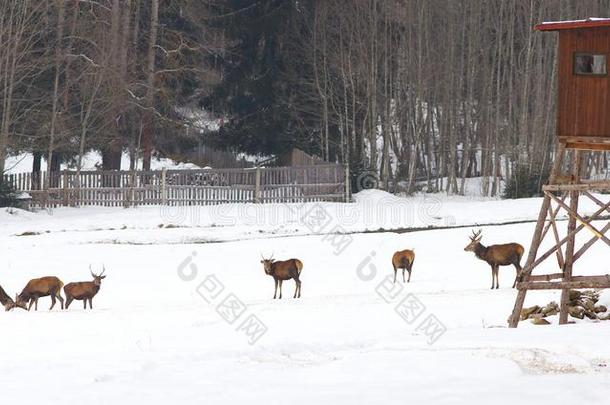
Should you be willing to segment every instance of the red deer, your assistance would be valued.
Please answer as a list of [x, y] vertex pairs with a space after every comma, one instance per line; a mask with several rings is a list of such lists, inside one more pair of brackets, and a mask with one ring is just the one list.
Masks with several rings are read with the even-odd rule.
[[0, 286], [0, 304], [4, 305], [5, 311], [9, 311], [15, 307], [15, 303], [11, 297], [6, 293], [4, 289]]
[[408, 272], [409, 276], [406, 282], [410, 282], [412, 268], [415, 257], [415, 254], [413, 250], [407, 250], [399, 251], [395, 252], [392, 258], [392, 263], [394, 270], [394, 284], [396, 281], [397, 269], [402, 269], [403, 281], [405, 283], [405, 268]]
[[[64, 300], [61, 295], [61, 289], [64, 284], [59, 278], [51, 276], [52, 277], [45, 277], [31, 280], [17, 297], [15, 305], [18, 307], [25, 309], [30, 310], [33, 304], [35, 305], [35, 310], [37, 310], [38, 299], [42, 297], [51, 296], [52, 304], [49, 310], [52, 310], [56, 302], [56, 297], [60, 302], [62, 310], [64, 307]], [[29, 301], [29, 306], [25, 307]]]
[[482, 238], [481, 233], [481, 229], [470, 237], [471, 242], [463, 249], [466, 251], [471, 251], [475, 253], [476, 257], [486, 262], [491, 266], [492, 272], [492, 290], [494, 287], [494, 279], [495, 281], [495, 289], [499, 288], [498, 274], [499, 266], [514, 265], [516, 269], [516, 276], [513, 284], [513, 288], [515, 287], [517, 280], [522, 268], [520, 262], [522, 256], [524, 252], [523, 246], [517, 243], [513, 243], [493, 245], [486, 247], [480, 243]]
[[275, 261], [272, 257], [266, 260], [263, 256], [261, 263], [263, 264], [265, 273], [274, 278], [275, 284], [274, 299], [276, 299], [278, 287], [279, 285], [279, 299], [282, 299], [282, 284], [284, 280], [294, 279], [296, 284], [295, 294], [293, 298], [301, 298], [301, 286], [300, 275], [304, 264], [299, 259], [291, 259], [284, 261]]
[[94, 281], [69, 283], [63, 288], [66, 296], [66, 309], [68, 309], [73, 300], [80, 300], [84, 301], [84, 309], [87, 309], [87, 302], [89, 302], [89, 308], [92, 309], [92, 298], [99, 292], [101, 285], [101, 281], [106, 278], [105, 274], [105, 267], [103, 267], [103, 271], [98, 275], [93, 273], [90, 265], [90, 271]]

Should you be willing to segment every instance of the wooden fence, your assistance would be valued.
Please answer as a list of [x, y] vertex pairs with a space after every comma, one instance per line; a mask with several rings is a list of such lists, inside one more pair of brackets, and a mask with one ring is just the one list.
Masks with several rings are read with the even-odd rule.
[[172, 170], [148, 171], [64, 171], [53, 173], [47, 178], [46, 173], [22, 173], [5, 175], [3, 179], [13, 185], [18, 191], [27, 192], [32, 198], [29, 206], [36, 207], [79, 206], [119, 206], [128, 207], [146, 205], [206, 205], [243, 202], [270, 203], [328, 201], [346, 201], [349, 197], [349, 189], [346, 185], [346, 170], [342, 165], [327, 164], [312, 166], [233, 169]]

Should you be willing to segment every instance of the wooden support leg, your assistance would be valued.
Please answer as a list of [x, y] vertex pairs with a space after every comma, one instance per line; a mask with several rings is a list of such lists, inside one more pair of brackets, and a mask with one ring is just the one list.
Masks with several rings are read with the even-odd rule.
[[[527, 281], [528, 277], [532, 270], [532, 264], [534, 263], [541, 241], [542, 232], [548, 210], [550, 206], [550, 197], [545, 195], [538, 219], [527, 260], [521, 275], [518, 275], [519, 281]], [[511, 315], [509, 319], [509, 327], [513, 328], [517, 327], [520, 319], [520, 314], [525, 300], [527, 289], [520, 289], [518, 292], [514, 307]]]
[[[568, 240], [566, 245], [565, 264], [563, 271], [563, 282], [571, 280], [574, 258], [575, 234], [572, 234]], [[576, 224], [578, 207], [579, 191], [570, 191], [570, 214], [568, 222], [568, 234], [576, 228]], [[564, 288], [562, 291], [560, 309], [559, 324], [566, 324], [568, 320], [569, 308], [569, 288]], [[573, 173], [577, 179], [580, 174], [580, 151], [576, 150], [574, 153]]]
[[[574, 255], [573, 263], [575, 262], [596, 242], [600, 239], [600, 235], [595, 235], [584, 244]], [[586, 196], [609, 213], [610, 213], [610, 203], [604, 203], [600, 200], [585, 190], [583, 193]], [[610, 223], [606, 223], [606, 224], [599, 232], [603, 235], [610, 230]], [[592, 220], [598, 219], [596, 214], [590, 217], [591, 221]]]
[[[545, 194], [538, 218], [525, 267], [519, 277], [520, 281], [526, 281], [533, 270], [533, 265], [535, 261], [538, 250], [541, 243], [542, 235], [546, 217], [550, 208], [551, 198]], [[518, 326], [520, 315], [525, 300], [527, 289], [519, 289], [512, 313], [509, 319], [509, 327], [514, 328]], [[565, 152], [565, 144], [560, 143], [558, 148], [552, 170], [549, 177], [549, 183], [553, 184], [560, 171]]]
[[[556, 244], [560, 243], [559, 233], [556, 222], [556, 214], [549, 206], [549, 219], [552, 229]], [[562, 251], [561, 249], [557, 249], [556, 253], [557, 261], [559, 268], [562, 269], [564, 268], [565, 262]]]

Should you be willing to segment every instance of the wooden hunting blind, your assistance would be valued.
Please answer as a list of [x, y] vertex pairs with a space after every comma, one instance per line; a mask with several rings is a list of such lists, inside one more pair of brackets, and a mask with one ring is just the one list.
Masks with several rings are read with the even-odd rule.
[[[583, 160], [584, 151], [603, 153], [610, 150], [610, 45], [610, 18], [592, 18], [585, 20], [550, 22], [536, 25], [535, 30], [559, 32], [558, 57], [557, 148], [548, 184], [542, 187], [544, 197], [525, 266], [519, 277], [517, 298], [509, 322], [510, 328], [518, 325], [527, 290], [562, 289], [559, 324], [567, 324], [569, 307], [569, 290], [577, 288], [610, 288], [610, 275], [578, 276], [572, 275], [574, 264], [592, 245], [600, 239], [610, 247], [610, 239], [604, 235], [610, 228], [610, 221], [606, 220], [610, 212], [610, 201], [604, 201], [593, 193], [599, 191], [610, 191], [610, 181], [583, 178], [582, 173], [591, 172], [583, 167], [590, 159]], [[534, 276], [531, 271], [552, 255], [556, 257], [559, 272]], [[584, 196], [593, 202], [597, 208], [593, 214], [586, 216], [579, 213], [578, 204], [580, 196]], [[590, 232], [590, 238], [580, 247], [575, 246], [576, 234], [585, 229]], [[567, 229], [565, 236], [560, 232], [560, 224], [557, 220], [559, 212], [568, 214]], [[540, 255], [538, 250], [546, 237], [552, 241], [552, 246]], [[597, 224], [603, 220], [607, 223], [601, 228]], [[569, 163], [565, 158], [568, 154], [572, 157]]]
[[[610, 55], [610, 19], [592, 19], [588, 20], [538, 24], [535, 29], [541, 31], [557, 31], [559, 35], [558, 62], [558, 98], [557, 107], [558, 111], [557, 132], [560, 139], [565, 141], [568, 147], [577, 147], [582, 146], [587, 149], [599, 149], [598, 143], [610, 143], [610, 80], [608, 62]], [[601, 150], [608, 150], [603, 145]]]

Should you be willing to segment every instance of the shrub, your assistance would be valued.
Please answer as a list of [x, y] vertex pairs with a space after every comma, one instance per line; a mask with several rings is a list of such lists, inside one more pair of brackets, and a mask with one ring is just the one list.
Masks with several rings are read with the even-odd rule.
[[18, 199], [16, 197], [16, 191], [10, 183], [4, 182], [0, 177], [0, 207], [17, 207], [19, 203]]
[[546, 167], [545, 169], [537, 168], [530, 170], [526, 165], [518, 165], [506, 185], [504, 191], [504, 198], [512, 199], [533, 197], [542, 195], [541, 189], [542, 185], [546, 184], [549, 175], [549, 171]]
[[350, 164], [350, 173], [351, 189], [353, 193], [356, 193], [363, 190], [371, 189], [375, 189], [379, 187], [379, 179], [377, 171], [368, 167], [369, 166], [359, 161], [355, 161]]

